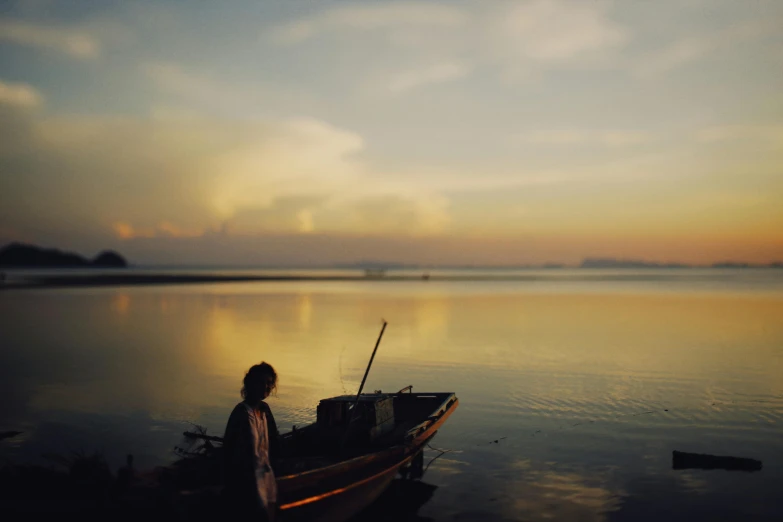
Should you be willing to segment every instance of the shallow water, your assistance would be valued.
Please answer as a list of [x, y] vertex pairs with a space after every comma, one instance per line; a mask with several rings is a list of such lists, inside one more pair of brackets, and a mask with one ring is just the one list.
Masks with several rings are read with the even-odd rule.
[[[383, 318], [390, 322], [366, 387], [393, 392], [411, 383], [416, 391], [456, 391], [461, 403], [431, 445], [448, 451], [430, 465], [423, 480], [437, 488], [418, 514], [434, 520], [486, 519], [499, 520], [691, 520], [695, 517], [729, 520], [782, 520], [783, 504], [777, 498], [783, 482], [783, 279], [782, 271], [718, 271], [650, 271], [631, 278], [593, 271], [598, 277], [553, 276], [514, 282], [286, 282], [0, 292], [0, 430], [23, 430], [22, 436], [0, 442], [1, 457], [42, 461], [42, 454], [102, 450], [115, 467], [131, 452], [140, 468], [168, 462], [191, 421], [219, 435], [238, 395], [243, 370], [262, 359], [274, 364], [281, 376], [278, 397], [269, 399], [282, 430], [312, 420], [318, 399], [356, 390]], [[672, 470], [672, 450], [754, 458], [764, 462], [761, 472]], [[425, 463], [441, 452], [428, 448]]]

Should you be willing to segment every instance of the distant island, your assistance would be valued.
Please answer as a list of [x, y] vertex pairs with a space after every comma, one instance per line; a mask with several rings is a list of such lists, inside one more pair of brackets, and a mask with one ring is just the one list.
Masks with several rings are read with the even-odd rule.
[[753, 264], [745, 262], [724, 261], [715, 263], [708, 265], [695, 265], [679, 263], [661, 263], [629, 259], [603, 258], [585, 258], [578, 268], [599, 268], [603, 269], [610, 268], [714, 268], [732, 269], [741, 268], [779, 268], [783, 267], [783, 262], [778, 261], [767, 264]]
[[91, 260], [77, 254], [56, 249], [49, 249], [21, 243], [10, 243], [0, 249], [0, 267], [10, 268], [124, 268], [128, 266], [127, 261], [119, 254], [113, 251], [103, 251]]
[[409, 264], [394, 262], [371, 261], [363, 260], [362, 261], [343, 263], [338, 263], [332, 266], [333, 268], [351, 270], [415, 270], [425, 268], [421, 265], [415, 264]]
[[432, 264], [424, 265], [377, 261], [360, 261], [352, 263], [341, 263], [332, 265], [332, 268], [370, 271], [407, 270], [486, 270], [549, 269], [667, 269], [704, 268], [730, 269], [743, 268], [783, 268], [783, 261], [777, 261], [766, 264], [756, 264], [744, 262], [725, 261], [702, 265], [672, 262], [664, 263], [634, 259], [608, 258], [585, 258], [579, 265], [571, 265], [549, 262], [538, 264], [513, 264], [505, 265], [461, 264], [457, 265], [441, 264]]
[[549, 269], [574, 268], [564, 264], [548, 262], [541, 264], [528, 264], [522, 265], [518, 264], [506, 265], [461, 264], [408, 264], [396, 262], [370, 261], [365, 260], [355, 262], [337, 263], [328, 267], [343, 270], [356, 270], [370, 271], [382, 270], [384, 271], [393, 270], [473, 270], [477, 269], [482, 270], [537, 269]]
[[[74, 272], [30, 273], [16, 273], [7, 278], [5, 272], [0, 271], [0, 291], [17, 289], [36, 288], [193, 284], [237, 282], [292, 282], [317, 281], [346, 282], [369, 281], [375, 283], [426, 281], [476, 282], [483, 281], [625, 281], [676, 280], [682, 277], [680, 270], [665, 273], [667, 268], [698, 269], [783, 269], [783, 263], [777, 262], [764, 265], [752, 265], [747, 263], [725, 262], [708, 265], [661, 264], [641, 261], [604, 258], [600, 259], [585, 259], [581, 265], [571, 266], [548, 263], [539, 265], [479, 266], [419, 266], [369, 261], [340, 265], [353, 269], [342, 273], [318, 273], [289, 267], [290, 273], [261, 273], [251, 266], [251, 272], [244, 272], [239, 268], [224, 267], [214, 271], [210, 268], [194, 272], [189, 270], [179, 273], [168, 270], [160, 272], [150, 270]], [[16, 243], [0, 249], [0, 269], [4, 267], [27, 268], [31, 267], [58, 268], [125, 267], [128, 263], [118, 254], [107, 250], [90, 260], [76, 254]], [[649, 274], [644, 269], [660, 270], [655, 274]], [[354, 273], [361, 267], [363, 274]], [[561, 268], [566, 270], [564, 274], [558, 274]], [[718, 270], [715, 276], [723, 277]]]
[[[367, 275], [376, 276], [380, 274], [388, 276], [387, 271], [423, 271], [427, 274], [432, 270], [482, 270], [495, 271], [529, 269], [537, 270], [580, 269], [673, 269], [704, 268], [725, 269], [763, 268], [783, 269], [783, 261], [759, 264], [728, 260], [705, 265], [670, 262], [663, 263], [636, 259], [614, 258], [610, 257], [600, 258], [587, 257], [575, 265], [556, 263], [491, 265], [477, 264], [421, 264], [376, 260], [363, 260], [339, 263], [323, 267], [345, 270], [361, 270]], [[0, 268], [123, 268], [129, 266], [124, 257], [118, 253], [110, 250], [103, 251], [91, 259], [72, 252], [15, 242], [0, 248]], [[242, 268], [263, 268], [255, 265]], [[278, 268], [296, 269], [295, 266]], [[217, 268], [235, 268], [227, 266]]]
[[691, 266], [686, 264], [678, 263], [659, 263], [640, 260], [607, 258], [586, 258], [581, 263], [580, 268], [687, 268]]

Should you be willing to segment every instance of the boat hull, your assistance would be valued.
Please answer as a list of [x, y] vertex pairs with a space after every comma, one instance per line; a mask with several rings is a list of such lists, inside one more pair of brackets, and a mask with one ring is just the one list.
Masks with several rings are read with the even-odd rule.
[[409, 460], [407, 460], [396, 464], [389, 468], [367, 478], [346, 488], [341, 488], [321, 498], [310, 498], [311, 501], [304, 503], [290, 503], [281, 507], [281, 517], [283, 521], [341, 522], [349, 519], [373, 503], [389, 486], [400, 470]]
[[290, 476], [279, 477], [278, 484], [281, 519], [285, 521], [300, 521], [337, 522], [346, 520], [357, 514], [374, 502], [387, 488], [403, 467], [408, 466], [456, 408], [459, 400], [451, 394], [438, 409], [424, 422], [414, 427], [407, 442], [381, 451], [352, 459], [319, 471]]

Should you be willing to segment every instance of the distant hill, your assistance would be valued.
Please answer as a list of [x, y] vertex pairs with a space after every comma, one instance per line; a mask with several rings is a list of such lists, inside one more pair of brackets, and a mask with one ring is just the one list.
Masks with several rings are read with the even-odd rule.
[[579, 268], [684, 268], [689, 265], [674, 263], [664, 264], [639, 260], [607, 258], [585, 258]]
[[127, 267], [127, 261], [118, 253], [111, 251], [102, 252], [92, 260], [71, 252], [66, 252], [56, 249], [47, 249], [32, 245], [17, 243], [10, 243], [0, 249], [0, 267], [31, 268], [88, 268], [92, 267], [109, 268], [122, 268]]
[[710, 265], [693, 265], [678, 263], [659, 263], [640, 260], [635, 260], [608, 258], [585, 258], [579, 268], [687, 268], [726, 268], [730, 269], [745, 268], [779, 268], [783, 267], [783, 263], [778, 261], [767, 264], [754, 264], [743, 262], [737, 262], [727, 261], [714, 263]]
[[351, 263], [339, 263], [334, 265], [334, 268], [340, 269], [361, 270], [393, 270], [416, 269], [422, 268], [418, 265], [414, 264], [407, 264], [394, 262], [372, 261], [363, 260]]
[[710, 265], [714, 268], [728, 268], [732, 269], [737, 268], [748, 268], [752, 266], [748, 263], [740, 262], [724, 261], [726, 262], [720, 262]]
[[127, 267], [127, 261], [119, 254], [113, 251], [103, 251], [93, 259], [91, 264], [96, 267], [115, 268], [122, 268]]
[[503, 270], [526, 269], [554, 269], [569, 268], [566, 264], [548, 262], [543, 264], [517, 264], [499, 265], [477, 264], [409, 264], [395, 262], [373, 261], [359, 261], [347, 263], [338, 263], [330, 266], [330, 268], [340, 269], [361, 270], [423, 270], [427, 269], [456, 270]]

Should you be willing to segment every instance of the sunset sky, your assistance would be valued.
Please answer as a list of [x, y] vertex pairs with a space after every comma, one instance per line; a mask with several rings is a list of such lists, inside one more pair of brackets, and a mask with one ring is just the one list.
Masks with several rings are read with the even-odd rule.
[[136, 264], [320, 265], [364, 259], [411, 263], [507, 265], [550, 262], [573, 263], [593, 256], [701, 263], [729, 260], [768, 262], [783, 258], [783, 3], [778, 0], [712, 0], [634, 1], [574, 0], [411, 2], [284, 1], [92, 2], [32, 0], [0, 3], [0, 243], [17, 240], [93, 254], [114, 247]]

